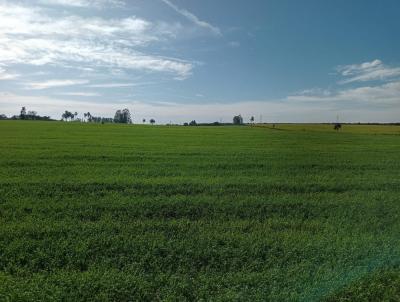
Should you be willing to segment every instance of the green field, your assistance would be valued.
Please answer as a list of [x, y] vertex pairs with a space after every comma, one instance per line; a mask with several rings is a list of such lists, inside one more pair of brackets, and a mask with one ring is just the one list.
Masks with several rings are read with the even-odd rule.
[[275, 129], [267, 127], [183, 127], [81, 124], [77, 123], [2, 121], [0, 129], [0, 301], [287, 301], [400, 301], [400, 126], [346, 126], [337, 134], [330, 125], [277, 125]]

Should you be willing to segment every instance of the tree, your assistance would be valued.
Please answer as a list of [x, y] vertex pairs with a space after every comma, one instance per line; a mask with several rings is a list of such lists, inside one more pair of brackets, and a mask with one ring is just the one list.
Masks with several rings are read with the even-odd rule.
[[74, 119], [78, 116], [78, 112], [75, 112], [73, 115], [73, 119]]
[[342, 127], [343, 126], [339, 123], [336, 123], [334, 126], [334, 130], [339, 131]]
[[192, 120], [189, 124], [189, 126], [197, 126], [197, 122], [194, 120]]
[[122, 112], [121, 110], [117, 110], [114, 116], [114, 122], [117, 123], [121, 123], [122, 117]]
[[153, 126], [154, 125], [156, 121], [152, 118], [151, 120], [150, 118], [150, 122]]
[[233, 124], [236, 125], [242, 125], [243, 123], [243, 119], [241, 115], [240, 114], [238, 115], [233, 117]]
[[74, 114], [73, 113], [69, 111], [65, 111], [62, 115], [62, 119], [66, 121], [68, 121], [68, 119], [71, 119], [72, 120], [74, 116]]
[[144, 117], [142, 121], [143, 123], [144, 125], [146, 123], [146, 119]]
[[90, 112], [86, 112], [88, 113], [84, 113], [84, 116], [88, 122], [91, 122], [92, 120], [92, 116]]
[[21, 111], [20, 112], [20, 119], [25, 119], [26, 115], [26, 107], [22, 107]]
[[254, 124], [255, 119], [254, 116], [251, 116], [250, 120], [251, 124]]
[[123, 115], [123, 119], [124, 123], [131, 124], [132, 122], [132, 118], [129, 110], [127, 109], [125, 109], [122, 111]]
[[4, 114], [0, 114], [0, 120], [4, 120], [8, 119], [6, 115]]
[[37, 113], [36, 111], [28, 111], [26, 115], [25, 114], [25, 119], [29, 119], [34, 120], [36, 119]]
[[117, 110], [114, 117], [114, 122], [117, 123], [123, 123], [128, 124], [132, 123], [132, 120], [130, 112], [128, 109], [124, 109], [122, 110]]

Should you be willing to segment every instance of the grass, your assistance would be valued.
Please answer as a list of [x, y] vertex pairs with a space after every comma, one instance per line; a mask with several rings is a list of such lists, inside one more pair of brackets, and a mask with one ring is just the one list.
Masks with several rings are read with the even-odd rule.
[[337, 133], [330, 127], [315, 125], [277, 125], [275, 130], [265, 127], [170, 127], [3, 121], [0, 129], [0, 301], [174, 301], [181, 300], [246, 301], [355, 301], [398, 300], [400, 284], [400, 175], [400, 126], [344, 126], [343, 132]]

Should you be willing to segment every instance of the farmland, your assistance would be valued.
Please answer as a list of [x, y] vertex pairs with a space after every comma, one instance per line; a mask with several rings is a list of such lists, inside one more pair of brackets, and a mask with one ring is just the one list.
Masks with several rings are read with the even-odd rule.
[[2, 121], [0, 129], [0, 301], [168, 301], [187, 300], [242, 301], [353, 301], [400, 300], [400, 126], [345, 126], [341, 132], [334, 132], [331, 126], [307, 125], [277, 125], [275, 129], [268, 127], [181, 127], [10, 121]]

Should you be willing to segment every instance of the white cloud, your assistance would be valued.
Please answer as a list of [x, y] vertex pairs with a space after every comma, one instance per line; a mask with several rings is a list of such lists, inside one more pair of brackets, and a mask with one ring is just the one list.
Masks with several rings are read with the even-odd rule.
[[144, 82], [142, 83], [109, 83], [97, 84], [87, 85], [87, 87], [96, 88], [119, 88], [132, 87], [148, 85], [153, 84], [153, 82]]
[[89, 81], [87, 80], [71, 80], [68, 79], [64, 80], [50, 80], [42, 82], [35, 82], [25, 83], [25, 89], [40, 90], [41, 90], [58, 87], [64, 87], [68, 86], [81, 85], [89, 83]]
[[106, 83], [104, 84], [98, 84], [88, 85], [88, 87], [97, 88], [118, 88], [131, 87], [136, 86], [132, 83]]
[[8, 73], [4, 68], [0, 67], [0, 80], [9, 80], [14, 79], [18, 77], [20, 76], [17, 74], [12, 73]]
[[294, 95], [301, 96], [313, 96], [318, 95], [327, 96], [331, 95], [331, 91], [327, 90], [328, 89], [323, 89], [316, 87], [317, 88], [306, 89], [298, 92]]
[[186, 18], [198, 26], [206, 29], [219, 36], [222, 35], [221, 31], [219, 28], [199, 19], [197, 16], [190, 12], [185, 9], [182, 9], [177, 6], [170, 1], [168, 0], [160, 0], [166, 4], [178, 13]]
[[376, 60], [359, 64], [346, 65], [337, 67], [337, 70], [345, 79], [339, 82], [340, 84], [349, 83], [383, 80], [387, 80], [382, 83], [373, 85], [358, 87], [353, 87], [344, 89], [341, 85], [339, 89], [325, 89], [317, 88], [307, 89], [294, 94], [287, 97], [287, 100], [301, 102], [326, 103], [330, 103], [342, 106], [349, 106], [350, 103], [365, 107], [370, 106], [376, 108], [380, 106], [396, 106], [400, 105], [400, 68], [385, 66], [381, 60]]
[[0, 39], [0, 60], [6, 63], [22, 63], [40, 66], [40, 65], [53, 64], [61, 66], [70, 65], [72, 62], [78, 64], [85, 64], [96, 67], [121, 68], [153, 72], [169, 73], [180, 79], [184, 79], [190, 75], [193, 65], [189, 62], [157, 56], [147, 55], [137, 51], [126, 49], [115, 48], [111, 45], [107, 46], [101, 45], [97, 45], [92, 42], [80, 41], [68, 41], [41, 39], [29, 39], [17, 41], [5, 38], [7, 39]]
[[345, 104], [351, 102], [356, 102], [364, 106], [372, 105], [376, 106], [383, 105], [383, 106], [390, 105], [400, 105], [400, 81], [396, 81], [375, 86], [368, 86], [338, 90], [334, 91], [319, 89], [313, 89], [306, 91], [308, 93], [300, 93], [286, 97], [289, 101], [294, 101], [321, 103], [338, 103]]
[[374, 61], [358, 64], [346, 65], [337, 67], [337, 71], [346, 78], [338, 83], [345, 84], [356, 82], [361, 82], [392, 79], [400, 76], [400, 67], [392, 67], [384, 65], [381, 60], [374, 60]]
[[102, 95], [98, 93], [88, 92], [67, 92], [65, 93], [60, 93], [59, 95], [71, 96], [75, 96], [90, 97], [97, 97]]
[[0, 63], [9, 64], [27, 64], [39, 66], [49, 64], [67, 67], [76, 66], [77, 69], [102, 67], [172, 74], [174, 78], [184, 79], [191, 75], [193, 63], [178, 59], [152, 55], [145, 52], [145, 47], [151, 43], [158, 42], [172, 36], [172, 32], [167, 31], [164, 24], [160, 27], [148, 21], [135, 17], [130, 17], [122, 19], [106, 19], [94, 17], [69, 16], [55, 17], [49, 17], [43, 9], [24, 6], [7, 4], [7, 2], [0, 2]]
[[111, 7], [115, 6], [116, 7], [120, 7], [126, 4], [122, 1], [114, 0], [39, 0], [39, 3], [49, 5], [59, 5], [64, 6], [81, 7], [100, 8]]
[[0, 17], [2, 21], [0, 24], [0, 36], [13, 38], [21, 41], [23, 37], [27, 38], [31, 38], [55, 40], [97, 39], [101, 42], [105, 42], [106, 39], [111, 39], [111, 42], [117, 42], [123, 45], [136, 46], [143, 46], [153, 41], [159, 40], [157, 29], [151, 22], [133, 16], [121, 19], [106, 19], [95, 17], [85, 17], [70, 15], [57, 18], [47, 16], [42, 9], [0, 3]]

